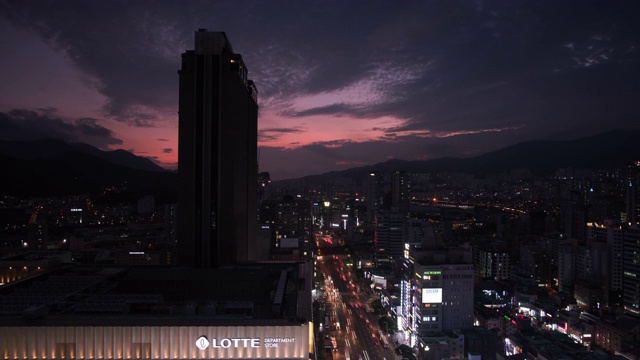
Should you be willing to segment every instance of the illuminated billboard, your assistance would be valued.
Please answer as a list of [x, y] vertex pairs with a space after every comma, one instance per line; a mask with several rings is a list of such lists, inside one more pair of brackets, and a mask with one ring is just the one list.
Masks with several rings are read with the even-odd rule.
[[442, 303], [442, 288], [423, 288], [422, 291], [422, 303]]

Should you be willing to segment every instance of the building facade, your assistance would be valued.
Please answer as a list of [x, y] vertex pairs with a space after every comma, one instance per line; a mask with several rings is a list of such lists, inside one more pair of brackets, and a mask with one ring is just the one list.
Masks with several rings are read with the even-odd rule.
[[195, 49], [182, 53], [182, 66], [179, 72], [179, 170], [178, 235], [181, 263], [199, 268], [213, 268], [256, 259], [257, 199], [257, 90], [253, 82], [247, 79], [248, 72], [240, 54], [235, 54], [225, 33], [200, 30], [195, 33]]
[[367, 202], [367, 222], [371, 224], [375, 223], [375, 218], [376, 212], [382, 210], [384, 198], [384, 179], [381, 173], [376, 172], [372, 172], [367, 179], [366, 204]]
[[640, 319], [640, 279], [637, 274], [640, 274], [640, 227], [636, 224], [624, 230], [624, 253], [623, 257], [624, 261], [623, 286], [623, 301], [625, 313], [636, 319]]
[[280, 199], [264, 200], [260, 206], [260, 216], [261, 224], [268, 225], [271, 232], [269, 239], [271, 246], [272, 256], [274, 250], [285, 248], [285, 243], [292, 239], [296, 239], [296, 251], [299, 251], [300, 259], [309, 259], [312, 253], [313, 238], [311, 204], [310, 200], [289, 196], [284, 196]]
[[419, 336], [423, 336], [456, 329], [468, 329], [473, 327], [473, 264], [454, 264], [424, 265], [416, 264], [415, 269], [417, 278], [415, 283], [418, 289], [416, 300], [419, 304], [416, 308], [417, 329]]
[[407, 260], [407, 281], [401, 282], [401, 305], [399, 322], [402, 326], [399, 330], [405, 333], [405, 338], [409, 338], [412, 345], [416, 345], [419, 339], [424, 340], [437, 334], [448, 331], [473, 328], [474, 314], [474, 267], [470, 250], [464, 249], [426, 249], [410, 248]]
[[374, 251], [377, 266], [389, 265], [395, 261], [402, 259], [405, 246], [405, 226], [406, 218], [401, 213], [384, 211], [376, 214], [374, 238]]
[[506, 280], [510, 278], [511, 270], [510, 256], [508, 252], [505, 248], [491, 244], [482, 244], [474, 247], [474, 256], [475, 254], [474, 264], [480, 278], [491, 278], [495, 280]]
[[636, 223], [640, 222], [640, 192], [638, 188], [640, 187], [640, 161], [637, 161], [628, 167], [627, 178], [625, 189], [626, 217], [627, 221], [631, 223]]
[[391, 209], [407, 217], [410, 215], [410, 198], [411, 194], [410, 187], [410, 181], [409, 174], [403, 171], [395, 171], [391, 173]]
[[280, 326], [48, 326], [0, 327], [0, 355], [4, 359], [188, 359], [308, 359], [313, 352], [313, 338], [310, 323], [300, 325]]

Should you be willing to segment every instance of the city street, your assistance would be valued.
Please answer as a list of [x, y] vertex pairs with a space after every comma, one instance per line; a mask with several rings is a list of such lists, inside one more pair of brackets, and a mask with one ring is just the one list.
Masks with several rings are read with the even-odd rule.
[[[325, 315], [329, 320], [329, 326], [324, 328], [323, 337], [336, 339], [337, 349], [330, 352], [334, 359], [344, 359], [373, 360], [395, 359], [399, 356], [394, 354], [392, 349], [384, 347], [385, 340], [381, 340], [378, 322], [379, 316], [372, 311], [370, 306], [366, 306], [370, 300], [371, 295], [357, 279], [346, 264], [349, 260], [348, 255], [343, 254], [341, 249], [327, 236], [322, 236], [317, 238], [319, 250], [318, 259], [318, 268], [325, 276], [325, 294], [323, 298]], [[329, 358], [329, 350], [326, 357]]]

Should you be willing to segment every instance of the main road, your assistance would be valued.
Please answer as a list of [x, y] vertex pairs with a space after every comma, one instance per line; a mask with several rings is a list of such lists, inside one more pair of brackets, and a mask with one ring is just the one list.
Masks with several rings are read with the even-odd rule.
[[316, 237], [318, 250], [318, 270], [323, 272], [325, 279], [325, 292], [324, 309], [326, 316], [329, 320], [329, 328], [324, 329], [324, 337], [335, 338], [338, 347], [332, 353], [334, 359], [361, 360], [390, 360], [399, 358], [392, 350], [384, 347], [384, 341], [381, 340], [378, 322], [379, 317], [370, 310], [370, 306], [364, 306], [369, 303], [371, 296], [363, 284], [358, 282], [351, 270], [346, 264], [349, 260], [349, 256], [344, 254], [341, 250], [329, 236], [323, 235]]

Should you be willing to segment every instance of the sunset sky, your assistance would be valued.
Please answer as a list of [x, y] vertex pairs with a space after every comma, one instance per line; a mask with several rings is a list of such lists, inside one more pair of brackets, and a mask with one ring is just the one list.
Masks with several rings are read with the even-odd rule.
[[226, 32], [236, 52], [241, 54], [259, 91], [259, 170], [270, 172], [273, 179], [294, 178], [397, 159], [408, 160], [473, 156], [528, 140], [567, 140], [615, 129], [640, 128], [640, 2], [630, 1], [390, 1], [243, 1], [161, 1], [112, 0], [52, 1], [0, 0], [0, 139], [29, 140], [46, 137], [85, 142], [103, 149], [125, 149], [172, 169], [177, 167], [177, 142], [178, 74], [181, 53], [194, 47], [194, 33], [198, 28]]

